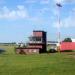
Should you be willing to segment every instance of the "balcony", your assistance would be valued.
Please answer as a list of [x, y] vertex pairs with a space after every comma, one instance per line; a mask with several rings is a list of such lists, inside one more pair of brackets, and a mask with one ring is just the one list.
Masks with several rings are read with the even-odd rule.
[[42, 43], [42, 41], [29, 41], [29, 43]]

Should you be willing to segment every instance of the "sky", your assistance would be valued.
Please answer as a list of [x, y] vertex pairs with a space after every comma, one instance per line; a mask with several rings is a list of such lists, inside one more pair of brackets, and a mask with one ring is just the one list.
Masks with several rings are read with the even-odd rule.
[[[61, 34], [61, 40], [62, 40], [67, 37], [69, 37], [75, 39], [75, 0], [0, 0], [0, 42], [26, 42], [28, 41], [28, 37], [32, 35], [32, 31], [35, 30], [43, 30], [47, 32], [47, 40], [54, 41], [52, 40], [57, 41], [58, 35], [59, 30]], [[61, 7], [60, 8], [60, 12], [56, 4], [57, 3], [59, 3], [63, 6]], [[60, 16], [60, 25], [59, 27], [58, 20], [58, 16]]]

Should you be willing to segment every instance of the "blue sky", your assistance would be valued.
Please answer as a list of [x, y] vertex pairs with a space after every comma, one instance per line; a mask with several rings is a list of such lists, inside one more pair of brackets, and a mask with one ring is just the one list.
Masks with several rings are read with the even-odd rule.
[[62, 8], [60, 10], [60, 16], [61, 22], [60, 29], [61, 35], [61, 39], [65, 39], [63, 38], [68, 37], [75, 38], [75, 0], [0, 0], [0, 42], [19, 42], [23, 41], [24, 42], [28, 41], [28, 38], [31, 34], [32, 36], [32, 31], [35, 30], [42, 30], [47, 31], [47, 39], [50, 40], [57, 40], [58, 26], [58, 19], [57, 14], [58, 16], [58, 10], [56, 4], [56, 3], [60, 3], [62, 4]]

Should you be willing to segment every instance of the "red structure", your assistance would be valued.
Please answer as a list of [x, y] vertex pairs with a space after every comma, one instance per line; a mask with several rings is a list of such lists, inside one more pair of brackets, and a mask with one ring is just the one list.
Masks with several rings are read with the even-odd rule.
[[46, 52], [46, 32], [42, 31], [33, 31], [33, 35], [29, 37], [29, 39], [28, 46], [26, 48], [22, 47], [20, 47], [16, 48], [16, 53], [19, 54], [29, 54], [38, 53], [42, 53]]
[[75, 50], [75, 42], [62, 42], [60, 46], [60, 50], [62, 51], [69, 50]]

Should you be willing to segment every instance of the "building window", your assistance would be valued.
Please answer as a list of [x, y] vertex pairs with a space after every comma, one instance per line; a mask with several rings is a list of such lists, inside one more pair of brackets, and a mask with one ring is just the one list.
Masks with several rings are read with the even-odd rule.
[[41, 41], [41, 37], [37, 37], [36, 40], [37, 41]]

